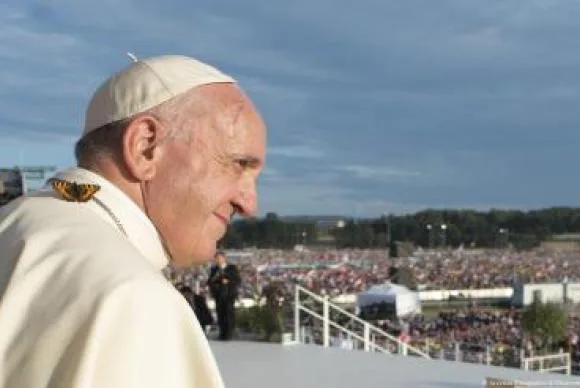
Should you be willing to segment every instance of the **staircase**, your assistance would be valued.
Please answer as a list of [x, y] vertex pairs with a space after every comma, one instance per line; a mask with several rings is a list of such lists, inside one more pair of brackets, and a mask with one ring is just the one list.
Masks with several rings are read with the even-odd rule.
[[294, 341], [300, 343], [307, 343], [311, 342], [320, 343], [325, 347], [331, 346], [331, 341], [340, 340], [344, 347], [360, 350], [419, 357], [430, 359], [429, 355], [420, 349], [409, 345], [379, 328], [365, 321], [330, 302], [328, 297], [320, 296], [296, 284], [294, 299]]

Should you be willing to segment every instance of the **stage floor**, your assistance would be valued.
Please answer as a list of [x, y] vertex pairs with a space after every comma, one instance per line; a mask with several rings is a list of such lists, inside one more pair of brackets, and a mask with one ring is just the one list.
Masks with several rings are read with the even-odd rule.
[[401, 388], [481, 388], [486, 377], [517, 380], [531, 387], [580, 386], [580, 376], [567, 376], [555, 373], [545, 374], [514, 369], [448, 361], [432, 360], [346, 350], [310, 345], [290, 345], [284, 346], [276, 344], [241, 341], [222, 342], [209, 341], [213, 350], [226, 384], [227, 388], [288, 388], [292, 387], [317, 388], [360, 388], [364, 387]]

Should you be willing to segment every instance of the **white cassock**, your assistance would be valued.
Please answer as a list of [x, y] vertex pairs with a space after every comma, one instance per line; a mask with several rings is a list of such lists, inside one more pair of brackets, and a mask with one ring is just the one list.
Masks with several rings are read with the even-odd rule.
[[85, 203], [64, 201], [50, 188], [12, 202], [0, 209], [0, 388], [142, 388], [223, 387], [222, 379], [208, 343], [192, 310], [180, 293], [164, 278], [161, 271], [168, 263], [168, 258], [155, 228], [143, 212], [121, 191], [101, 177], [80, 168], [71, 168], [57, 177], [80, 183], [95, 183], [101, 187], [93, 199]]

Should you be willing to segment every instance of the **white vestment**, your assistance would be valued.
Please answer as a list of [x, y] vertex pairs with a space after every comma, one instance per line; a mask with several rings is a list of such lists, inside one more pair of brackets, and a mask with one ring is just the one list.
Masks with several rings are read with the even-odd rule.
[[0, 209], [0, 388], [142, 388], [223, 387], [223, 382], [211, 350], [192, 310], [180, 293], [164, 278], [161, 271], [168, 263], [168, 258], [156, 230], [143, 211], [116, 187], [99, 176], [79, 168], [71, 168], [57, 177], [80, 183], [95, 183], [101, 187], [93, 199], [85, 203], [69, 202], [61, 199], [50, 187], [14, 201]]

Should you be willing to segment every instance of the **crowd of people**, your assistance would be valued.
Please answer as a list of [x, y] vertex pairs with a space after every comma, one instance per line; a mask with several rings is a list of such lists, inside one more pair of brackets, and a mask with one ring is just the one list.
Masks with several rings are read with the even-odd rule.
[[[565, 280], [572, 281], [580, 279], [580, 266], [574, 265], [579, 253], [575, 251], [541, 248], [533, 251], [521, 252], [505, 250], [487, 250], [419, 251], [410, 257], [389, 259], [385, 250], [334, 249], [305, 251], [281, 250], [258, 250], [229, 255], [239, 266], [242, 279], [240, 298], [253, 298], [257, 291], [273, 281], [282, 282], [290, 293], [294, 284], [299, 284], [317, 293], [330, 295], [355, 294], [364, 291], [372, 285], [383, 283], [389, 279], [391, 266], [406, 267], [410, 270], [415, 281], [421, 289], [472, 289], [510, 287], [516, 279], [525, 282], [560, 282]], [[199, 268], [181, 270], [179, 274], [175, 274], [181, 281], [194, 283], [198, 279], [202, 285], [206, 283], [208, 272]], [[202, 286], [201, 292], [207, 292]]]
[[[285, 288], [289, 300], [295, 284], [299, 284], [317, 293], [330, 295], [355, 294], [365, 290], [372, 285], [389, 280], [389, 269], [393, 266], [403, 266], [409, 268], [418, 285], [425, 289], [468, 289], [502, 287], [510, 287], [515, 279], [528, 282], [572, 281], [580, 279], [580, 266], [575, 264], [579, 251], [573, 251], [542, 248], [533, 251], [523, 252], [504, 250], [463, 250], [428, 252], [418, 251], [411, 257], [389, 259], [383, 250], [333, 250], [299, 251], [260, 250], [230, 253], [230, 257], [238, 266], [242, 280], [239, 295], [243, 298], [253, 298], [267, 285], [276, 282]], [[521, 322], [521, 311], [515, 309], [505, 310], [489, 310], [476, 307], [463, 310], [442, 312], [431, 318], [419, 314], [405, 321], [378, 321], [378, 326], [395, 335], [405, 334], [409, 340], [409, 344], [439, 358], [455, 359], [459, 356], [464, 361], [519, 367], [522, 356], [528, 357], [541, 351], [532, 339], [524, 337]], [[573, 368], [576, 373], [580, 372], [580, 316], [570, 316], [567, 340], [559, 344], [561, 349], [571, 353]], [[207, 277], [210, 272], [198, 269], [169, 272], [174, 281], [197, 283], [199, 294], [207, 294]]]
[[[571, 354], [571, 370], [573, 374], [580, 374], [580, 316], [576, 314], [569, 315], [566, 337], [548, 346], [535, 338], [525, 335], [522, 325], [522, 310], [510, 309], [506, 310], [475, 308], [467, 308], [463, 310], [453, 310], [443, 311], [431, 318], [421, 314], [406, 318], [370, 320], [373, 324], [391, 336], [397, 338], [410, 346], [408, 354], [417, 355], [416, 349], [432, 358], [520, 368], [524, 357], [531, 357], [564, 352]], [[363, 349], [364, 345], [361, 341], [338, 330], [331, 328], [330, 346], [352, 349]], [[303, 324], [306, 329], [306, 342], [322, 343], [322, 322], [306, 317]], [[394, 353], [399, 353], [402, 349], [393, 341], [377, 333], [371, 335], [371, 339], [375, 345]], [[348, 330], [363, 338], [363, 327], [348, 319], [343, 323]], [[565, 360], [557, 358], [550, 361], [545, 361], [545, 365], [551, 362], [553, 366], [565, 366]]]
[[[545, 344], [539, 343], [536, 339], [526, 336], [522, 327], [522, 311], [517, 309], [501, 310], [475, 309], [441, 312], [433, 318], [427, 318], [423, 315], [419, 315], [404, 321], [392, 322], [387, 320], [380, 322], [380, 326], [386, 331], [399, 335], [404, 331], [408, 336], [410, 345], [424, 350], [435, 357], [450, 358], [454, 359], [460, 357], [462, 361], [520, 367], [521, 357], [529, 357], [546, 353]], [[571, 313], [568, 318], [567, 337], [551, 345], [550, 353], [565, 352], [571, 352], [572, 369], [576, 372], [580, 372], [580, 346], [578, 339], [580, 332], [580, 316]]]

